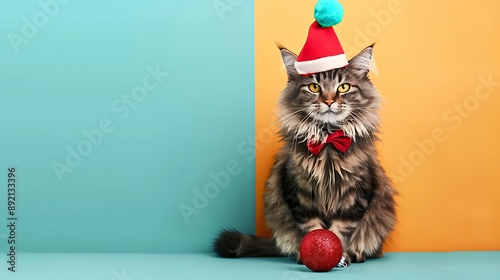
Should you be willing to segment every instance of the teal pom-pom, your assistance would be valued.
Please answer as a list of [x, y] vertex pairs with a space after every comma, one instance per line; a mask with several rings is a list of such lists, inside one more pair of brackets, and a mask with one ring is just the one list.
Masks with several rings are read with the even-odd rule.
[[343, 18], [344, 14], [344, 9], [342, 5], [336, 0], [318, 0], [315, 7], [314, 12], [314, 16], [317, 22], [323, 27], [330, 27], [335, 25], [341, 22]]

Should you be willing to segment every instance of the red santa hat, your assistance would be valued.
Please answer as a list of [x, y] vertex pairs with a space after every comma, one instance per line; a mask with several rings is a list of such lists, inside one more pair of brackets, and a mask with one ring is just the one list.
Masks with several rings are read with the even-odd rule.
[[316, 21], [310, 26], [308, 36], [304, 46], [299, 55], [295, 63], [295, 67], [298, 73], [302, 75], [306, 75], [344, 67], [348, 65], [348, 61], [337, 36], [332, 26], [338, 24], [343, 18], [344, 10], [341, 4], [336, 0], [318, 0], [315, 9], [314, 14]]

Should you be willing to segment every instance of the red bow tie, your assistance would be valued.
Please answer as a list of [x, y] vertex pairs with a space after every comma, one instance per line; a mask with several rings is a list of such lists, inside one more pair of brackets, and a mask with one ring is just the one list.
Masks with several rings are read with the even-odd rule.
[[316, 156], [320, 153], [323, 148], [325, 144], [330, 143], [334, 145], [338, 150], [344, 153], [347, 151], [351, 144], [352, 140], [350, 137], [346, 136], [342, 130], [338, 130], [333, 133], [327, 136], [325, 140], [319, 143], [314, 142], [309, 139], [307, 142], [307, 146], [310, 152]]

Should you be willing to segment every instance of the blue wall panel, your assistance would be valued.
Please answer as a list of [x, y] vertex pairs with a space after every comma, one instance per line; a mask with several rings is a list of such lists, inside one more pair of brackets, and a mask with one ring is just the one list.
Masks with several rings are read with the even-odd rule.
[[38, 1], [1, 1], [0, 11], [0, 131], [2, 138], [0, 147], [0, 251], [7, 251], [7, 167], [16, 167], [16, 226], [17, 250], [21, 252], [191, 252], [208, 251], [211, 240], [220, 227], [232, 226], [253, 233], [255, 225], [255, 170], [250, 151], [238, 151], [238, 146], [251, 144], [247, 139], [254, 135], [254, 80], [253, 3], [248, 1], [165, 1], [157, 0], [135, 1], [72, 1], [42, 0]]

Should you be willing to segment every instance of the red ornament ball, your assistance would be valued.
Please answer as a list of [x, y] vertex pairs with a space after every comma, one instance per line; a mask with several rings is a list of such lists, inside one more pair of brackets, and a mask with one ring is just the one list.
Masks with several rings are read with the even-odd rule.
[[301, 259], [305, 266], [315, 272], [325, 272], [329, 271], [337, 265], [341, 259], [343, 250], [341, 242], [337, 235], [329, 230], [325, 229], [318, 229], [310, 232], [305, 235], [300, 245], [300, 249], [299, 250]]

